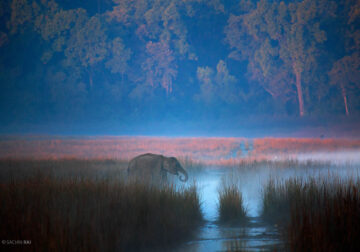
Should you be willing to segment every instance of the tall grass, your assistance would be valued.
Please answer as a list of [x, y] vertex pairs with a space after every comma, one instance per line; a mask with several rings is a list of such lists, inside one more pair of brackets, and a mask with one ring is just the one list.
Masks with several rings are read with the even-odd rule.
[[[32, 251], [117, 251], [142, 250], [146, 248], [164, 249], [189, 236], [202, 219], [198, 193], [195, 185], [180, 189], [170, 185], [159, 187], [148, 186], [136, 183], [127, 183], [121, 180], [116, 181], [106, 177], [86, 174], [86, 168], [82, 169], [83, 176], [73, 176], [69, 170], [67, 176], [63, 175], [61, 170], [57, 171], [61, 176], [57, 176], [56, 170], [50, 174], [45, 167], [50, 167], [51, 165], [40, 168], [34, 162], [27, 169], [27, 176], [22, 177], [18, 174], [10, 174], [8, 164], [3, 162], [0, 167], [0, 174], [7, 173], [8, 177], [0, 182], [0, 238], [6, 240], [31, 240], [31, 245], [24, 245], [27, 250]], [[12, 161], [10, 167], [16, 170], [23, 170], [27, 165], [26, 161], [18, 162]], [[66, 163], [66, 165], [80, 165], [80, 161]], [[73, 167], [76, 172], [80, 172], [77, 167]]]
[[241, 171], [250, 171], [256, 169], [262, 168], [277, 169], [277, 170], [284, 169], [290, 169], [294, 170], [298, 169], [302, 171], [309, 169], [313, 170], [314, 169], [319, 169], [323, 168], [328, 169], [331, 163], [327, 161], [321, 161], [313, 160], [299, 161], [298, 159], [290, 158], [286, 158], [277, 160], [273, 160], [266, 157], [262, 158], [261, 156], [258, 157], [252, 157], [243, 159], [238, 162], [238, 169]]
[[221, 189], [219, 193], [219, 220], [222, 222], [236, 221], [240, 221], [245, 220], [246, 216], [246, 211], [243, 205], [243, 200], [242, 195], [238, 188], [236, 186], [232, 185], [233, 186], [226, 187]]
[[302, 196], [300, 201], [293, 203], [290, 222], [288, 228], [288, 238], [292, 251], [360, 251], [360, 179], [355, 180], [351, 179], [346, 181], [336, 178], [331, 183], [319, 181], [312, 190], [306, 190]]
[[307, 179], [296, 178], [292, 178], [282, 181], [271, 179], [265, 187], [263, 194], [263, 207], [262, 216], [267, 220], [271, 220], [281, 224], [284, 229], [285, 236], [292, 251], [360, 251], [360, 179], [348, 178], [342, 178], [333, 174], [326, 177], [311, 177]]
[[238, 181], [234, 173], [231, 173], [223, 177], [222, 176], [221, 184], [218, 190], [219, 208], [218, 207], [219, 215], [219, 221], [225, 223], [244, 221], [246, 220], [246, 209], [244, 205], [242, 194], [239, 188]]
[[279, 224], [284, 224], [288, 223], [290, 216], [291, 210], [291, 206], [295, 201], [300, 200], [300, 194], [304, 187], [304, 183], [303, 179], [299, 178], [292, 178], [285, 180], [277, 180], [271, 177], [264, 187], [262, 194], [262, 210], [261, 214], [262, 218], [269, 222]]

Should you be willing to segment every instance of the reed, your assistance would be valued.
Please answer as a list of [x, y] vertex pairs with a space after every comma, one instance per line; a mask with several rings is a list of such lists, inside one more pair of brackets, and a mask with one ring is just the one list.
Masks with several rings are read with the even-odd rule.
[[218, 195], [219, 205], [218, 209], [219, 213], [219, 221], [225, 223], [232, 223], [241, 222], [246, 220], [246, 209], [244, 206], [243, 197], [238, 185], [239, 181], [234, 173], [230, 173], [222, 178], [221, 184], [218, 190]]
[[300, 194], [304, 186], [304, 181], [300, 178], [291, 178], [284, 181], [278, 180], [271, 177], [264, 187], [262, 194], [262, 210], [261, 215], [263, 219], [269, 222], [276, 224], [285, 224], [289, 221], [290, 215], [290, 210], [292, 202], [300, 200]]
[[[53, 161], [39, 163], [22, 161], [17, 162], [13, 160], [0, 163], [1, 180], [0, 185], [0, 201], [2, 206], [0, 210], [0, 237], [5, 240], [31, 240], [31, 245], [24, 245], [16, 248], [32, 251], [118, 251], [141, 250], [146, 248], [163, 249], [171, 247], [180, 240], [189, 238], [202, 219], [199, 196], [195, 185], [185, 188], [177, 188], [173, 185], [169, 185], [158, 187], [112, 179], [111, 169], [102, 173], [95, 162], [74, 160], [70, 161], [56, 161], [54, 170]], [[87, 165], [94, 165], [93, 170], [88, 174]], [[19, 172], [26, 169], [26, 173], [22, 176]], [[100, 168], [107, 164], [101, 163]], [[114, 172], [115, 177], [121, 178]], [[65, 170], [58, 167], [67, 167]]]
[[290, 222], [287, 229], [287, 237], [292, 251], [360, 251], [360, 185], [359, 180], [350, 179], [346, 180], [336, 177], [331, 182], [318, 181], [313, 190], [305, 190], [301, 197], [301, 201], [293, 202], [291, 212]]
[[267, 220], [281, 225], [284, 232], [284, 236], [291, 251], [360, 251], [360, 179], [352, 177], [343, 178], [335, 174], [329, 174], [328, 176], [303, 178], [290, 178], [282, 181], [278, 180], [270, 179], [263, 191], [263, 204], [262, 217]]

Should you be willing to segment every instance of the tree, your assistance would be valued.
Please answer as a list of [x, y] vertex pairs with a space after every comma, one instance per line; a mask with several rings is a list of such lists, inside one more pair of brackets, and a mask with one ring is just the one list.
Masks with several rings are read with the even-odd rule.
[[109, 59], [106, 63], [106, 67], [110, 69], [112, 74], [113, 73], [119, 73], [122, 75], [124, 75], [128, 68], [127, 62], [131, 57], [131, 51], [130, 49], [126, 49], [122, 39], [120, 37], [116, 37], [112, 42], [109, 49], [109, 55], [110, 55]]
[[215, 100], [216, 89], [214, 83], [213, 84], [214, 75], [214, 71], [209, 67], [198, 67], [197, 70], [197, 78], [200, 83], [201, 83], [200, 90], [200, 95], [196, 96], [197, 99], [202, 100], [206, 103], [204, 104], [210, 104], [214, 102]]
[[220, 60], [216, 67], [216, 71], [209, 67], [198, 67], [197, 72], [197, 78], [200, 83], [200, 93], [196, 97], [197, 99], [202, 101], [206, 104], [217, 104], [220, 102], [231, 105], [238, 104], [241, 100], [243, 96], [243, 93], [238, 84], [238, 81], [235, 76], [231, 75], [228, 70], [226, 64], [223, 60]]
[[348, 103], [348, 94], [349, 90], [357, 88], [358, 90], [360, 87], [360, 57], [359, 53], [353, 53], [352, 55], [346, 56], [335, 62], [332, 69], [329, 73], [331, 84], [340, 86], [340, 88], [344, 103], [345, 112], [348, 117], [350, 113]]
[[36, 31], [41, 37], [45, 41], [41, 59], [44, 64], [49, 64], [56, 55], [57, 62], [52, 62], [55, 64], [59, 63], [69, 69], [77, 69], [83, 74], [79, 75], [71, 75], [79, 79], [73, 81], [81, 81], [84, 76], [86, 77], [89, 91], [93, 86], [93, 80], [94, 72], [98, 68], [107, 67], [111, 73], [124, 75], [127, 69], [127, 62], [130, 58], [131, 54], [130, 50], [126, 48], [120, 36], [116, 36], [110, 39], [107, 32], [107, 25], [101, 15], [95, 15], [90, 18], [85, 10], [80, 8], [76, 9], [63, 10], [54, 0], [44, 1], [35, 1], [31, 2], [24, 0], [13, 0], [12, 4], [11, 19], [10, 23], [12, 32], [15, 33], [26, 25], [32, 30]]
[[88, 75], [90, 88], [91, 89], [93, 85], [93, 75], [94, 67], [98, 64], [104, 60], [108, 52], [108, 41], [106, 33], [106, 30], [99, 17], [95, 16], [88, 19], [81, 20], [75, 24], [75, 26], [70, 33], [70, 37], [66, 44], [65, 55], [67, 59], [67, 64], [78, 64], [82, 66], [86, 71]]
[[[142, 68], [145, 72], [145, 81], [152, 87], [161, 87], [165, 89], [167, 94], [171, 93], [173, 89], [173, 83], [177, 76], [177, 62], [186, 58], [191, 59], [195, 58], [187, 41], [187, 30], [183, 20], [185, 16], [180, 13], [188, 13], [185, 15], [191, 15], [188, 9], [191, 4], [186, 1], [176, 0], [166, 1], [168, 0], [153, 0], [149, 1], [139, 0], [132, 1], [126, 0], [114, 0], [115, 4], [112, 11], [107, 13], [109, 20], [114, 21], [128, 29], [134, 30], [138, 40], [132, 42], [139, 47], [133, 50], [143, 53], [138, 53], [139, 61], [143, 61]], [[141, 86], [144, 79], [139, 79]]]
[[[12, 34], [19, 32], [19, 29], [22, 30], [21, 28], [27, 24], [29, 24], [33, 19], [34, 14], [33, 11], [33, 6], [27, 1], [29, 0], [12, 0], [11, 5], [11, 15], [9, 24], [11, 28], [10, 30]], [[33, 5], [37, 5], [35, 1]]]
[[10, 7], [10, 2], [8, 1], [1, 1], [0, 4], [0, 48], [8, 42], [8, 30], [6, 26], [7, 21], [10, 15], [10, 10], [9, 5]]
[[[259, 76], [257, 78], [264, 81], [264, 88], [274, 97], [279, 96], [272, 90], [279, 90], [273, 80], [284, 77], [289, 86], [295, 84], [300, 116], [305, 115], [305, 107], [303, 93], [303, 83], [302, 78], [303, 74], [309, 72], [316, 63], [316, 55], [319, 45], [323, 43], [326, 39], [326, 35], [324, 30], [320, 29], [320, 23], [322, 20], [323, 11], [320, 7], [322, 3], [322, 0], [315, 1], [307, 0], [286, 4], [283, 2], [271, 2], [267, 0], [262, 0], [257, 3], [256, 7], [249, 12], [236, 17], [232, 16], [229, 20], [227, 31], [227, 40], [231, 47], [236, 50], [229, 56], [238, 55], [244, 55], [247, 59], [250, 65], [249, 70]], [[250, 40], [254, 44], [251, 46], [243, 46]], [[291, 93], [291, 88], [284, 88], [284, 92]], [[231, 33], [235, 30], [234, 34], [242, 37], [234, 37]], [[245, 32], [247, 35], [242, 35], [240, 31]]]
[[360, 21], [360, 0], [356, 0], [354, 1], [346, 1], [344, 8], [344, 19], [342, 24], [344, 28], [343, 29], [344, 35], [343, 33], [345, 52], [348, 54], [335, 61], [333, 64], [331, 71], [328, 73], [330, 78], [330, 83], [339, 87], [343, 99], [346, 117], [350, 115], [349, 97], [349, 93], [356, 90], [360, 90], [360, 27], [359, 29]]
[[160, 86], [165, 89], [167, 94], [172, 93], [172, 81], [176, 76], [177, 72], [176, 68], [175, 59], [172, 52], [169, 48], [168, 44], [164, 41], [155, 43], [149, 41], [146, 46], [147, 52], [149, 56], [143, 65], [143, 69], [146, 71], [147, 75], [146, 81], [153, 87]]
[[228, 104], [234, 104], [238, 103], [241, 99], [242, 95], [243, 97], [242, 91], [238, 85], [238, 81], [235, 76], [234, 76], [230, 74], [226, 64], [223, 60], [220, 60], [217, 65], [216, 70], [217, 73], [215, 77], [215, 82], [217, 85], [220, 97], [221, 97], [222, 101]]
[[85, 9], [78, 9], [64, 10], [59, 7], [55, 2], [51, 1], [47, 2], [40, 6], [38, 13], [40, 13], [35, 17], [34, 24], [34, 29], [41, 35], [42, 39], [48, 43], [48, 47], [44, 51], [42, 58], [43, 63], [46, 64], [50, 61], [55, 53], [64, 53], [66, 48], [67, 48], [69, 39], [71, 35], [71, 32], [74, 27], [78, 27], [81, 23], [85, 23], [88, 18]]

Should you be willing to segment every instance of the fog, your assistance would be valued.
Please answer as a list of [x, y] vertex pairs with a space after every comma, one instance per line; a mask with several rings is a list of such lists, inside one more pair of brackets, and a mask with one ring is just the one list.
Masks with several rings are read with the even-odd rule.
[[325, 152], [318, 152], [309, 154], [307, 153], [299, 154], [297, 155], [297, 159], [302, 162], [311, 161], [316, 161], [320, 162], [333, 164], [338, 165], [356, 165], [360, 164], [360, 151], [356, 150], [358, 151], [347, 151]]
[[[1, 0], [0, 5], [0, 134], [41, 134], [105, 135], [162, 135], [173, 136], [206, 135], [259, 137], [273, 135], [331, 137], [359, 135], [358, 129], [360, 108], [359, 95], [359, 40], [353, 36], [359, 32], [359, 17], [352, 12], [357, 8], [356, 1], [337, 2], [332, 0], [302, 1], [244, 1], [232, 0], [224, 1], [136, 0], [132, 1], [110, 0], [62, 0], [45, 1], [35, 0]], [[293, 69], [294, 65], [304, 66], [300, 71]], [[295, 50], [298, 54], [297, 58], [292, 56]], [[280, 18], [275, 20], [263, 16]], [[313, 15], [308, 15], [308, 10], [312, 11]], [[283, 15], [276, 14], [283, 11]]]
[[[298, 154], [296, 161], [290, 160], [288, 166], [282, 165], [278, 167], [275, 163], [269, 165], [265, 164], [260, 166], [252, 167], [217, 168], [211, 167], [207, 169], [200, 175], [196, 176], [196, 180], [199, 187], [201, 198], [203, 203], [202, 207], [205, 218], [210, 221], [215, 221], [218, 217], [218, 191], [222, 184], [222, 179], [224, 179], [229, 183], [237, 183], [242, 194], [245, 206], [250, 217], [256, 217], [261, 214], [262, 188], [268, 183], [269, 179], [273, 179], [282, 181], [292, 177], [297, 177], [305, 180], [310, 177], [327, 177], [332, 175], [336, 175], [342, 178], [358, 177], [360, 170], [360, 151], [341, 151], [325, 153], [318, 152], [313, 154]], [[278, 161], [281, 162], [288, 162], [286, 161]]]
[[[262, 209], [262, 189], [272, 178], [276, 181], [283, 181], [291, 177], [295, 177], [306, 180], [310, 177], [320, 177], [325, 178], [334, 175], [344, 179], [358, 176], [360, 171], [359, 151], [342, 151], [330, 153], [299, 154], [296, 160], [279, 161], [279, 163], [265, 163], [261, 165], [249, 167], [244, 166], [228, 168], [214, 167], [208, 167], [197, 175], [192, 176], [196, 181], [201, 199], [202, 205], [202, 209], [206, 223], [201, 229], [196, 239], [187, 243], [182, 249], [196, 251], [204, 251], [215, 250], [219, 251], [237, 249], [246, 249], [246, 251], [257, 251], [265, 249], [283, 248], [283, 242], [279, 231], [277, 225], [270, 225], [264, 222], [260, 217]], [[218, 191], [224, 183], [229, 184], [233, 183], [237, 185], [241, 192], [243, 197], [243, 202], [246, 208], [250, 223], [238, 226], [221, 225], [218, 221]]]

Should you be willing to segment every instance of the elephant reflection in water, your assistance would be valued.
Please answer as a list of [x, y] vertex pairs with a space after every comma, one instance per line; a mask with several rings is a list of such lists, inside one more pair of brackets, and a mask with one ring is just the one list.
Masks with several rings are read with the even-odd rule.
[[134, 179], [141, 182], [154, 184], [157, 183], [163, 183], [167, 181], [167, 175], [168, 173], [179, 176], [179, 181], [186, 182], [188, 178], [188, 174], [183, 168], [175, 157], [166, 157], [162, 155], [148, 153], [146, 154], [140, 155], [132, 159], [129, 163], [127, 171], [129, 179]]

